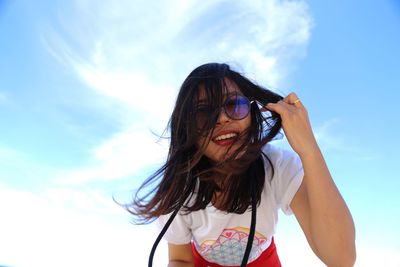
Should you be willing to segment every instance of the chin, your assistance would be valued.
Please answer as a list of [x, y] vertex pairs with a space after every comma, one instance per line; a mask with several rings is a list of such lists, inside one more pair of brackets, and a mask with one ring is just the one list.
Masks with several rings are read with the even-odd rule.
[[220, 163], [224, 161], [230, 157], [233, 153], [233, 151], [231, 151], [228, 153], [215, 154], [214, 153], [212, 157], [209, 157], [210, 160], [216, 163]]
[[[237, 142], [231, 146], [222, 148], [220, 147], [213, 147], [213, 149], [206, 152], [205, 155], [208, 158], [213, 162], [215, 163], [219, 163], [227, 159], [235, 153], [237, 149], [241, 146], [241, 143]], [[239, 158], [240, 158], [241, 155], [243, 155], [243, 153], [238, 153], [240, 154], [236, 157]]]

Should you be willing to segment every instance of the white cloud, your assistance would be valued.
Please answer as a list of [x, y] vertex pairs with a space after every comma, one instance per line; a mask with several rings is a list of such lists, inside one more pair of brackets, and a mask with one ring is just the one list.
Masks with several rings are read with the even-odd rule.
[[[154, 163], [154, 159], [165, 153], [155, 143], [147, 128], [162, 133], [172, 109], [178, 87], [190, 70], [200, 64], [210, 61], [222, 61], [230, 63], [251, 78], [263, 83], [277, 87], [293, 67], [296, 61], [304, 55], [309, 41], [312, 21], [305, 1], [245, 1], [237, 2], [215, 1], [159, 1], [156, 6], [148, 2], [144, 4], [134, 1], [104, 1], [100, 2], [88, 1], [76, 1], [61, 8], [59, 26], [50, 31], [49, 35], [44, 35], [43, 42], [47, 48], [59, 61], [72, 67], [81, 81], [98, 96], [118, 104], [107, 109], [122, 125], [121, 132], [115, 134], [93, 149], [93, 165], [70, 171], [65, 180], [76, 183], [97, 180], [117, 179], [131, 174], [148, 164]], [[110, 151], [100, 156], [103, 150]]]
[[[172, 107], [175, 96], [172, 88], [157, 84], [149, 80], [144, 73], [121, 70], [118, 71], [80, 65], [77, 68], [78, 73], [85, 83], [102, 95], [116, 100], [127, 108], [131, 109], [130, 112], [140, 113], [143, 119], [135, 124], [144, 124], [143, 117], [152, 119], [152, 124], [159, 123], [167, 121], [169, 115], [172, 111]], [[124, 120], [129, 120], [126, 116]]]
[[95, 161], [93, 165], [72, 171], [61, 179], [63, 183], [74, 184], [84, 183], [92, 181], [99, 181], [120, 179], [132, 175], [136, 173], [144, 167], [156, 163], [161, 164], [166, 159], [167, 151], [167, 140], [163, 139], [159, 139], [155, 136], [150, 135], [148, 130], [138, 129], [134, 128], [124, 132], [117, 133], [103, 143], [94, 148], [92, 154]]
[[[59, 58], [68, 57], [80, 75], [88, 76], [87, 70], [98, 74], [99, 70], [109, 71], [115, 74], [120, 71], [136, 77], [133, 72], [141, 72], [147, 75], [146, 80], [161, 81], [178, 85], [182, 80], [173, 83], [169, 78], [175, 80], [182, 72], [186, 73], [196, 65], [211, 60], [236, 62], [242, 66], [246, 72], [255, 74], [261, 79], [277, 86], [300, 57], [304, 56], [313, 23], [305, 1], [244, 1], [238, 2], [214, 1], [158, 1], [156, 5], [134, 1], [105, 1], [101, 2], [89, 1], [76, 1], [75, 5], [63, 8], [63, 16], [60, 15], [59, 35], [53, 34], [45, 39], [52, 54]], [[114, 85], [121, 85], [117, 74]], [[88, 69], [82, 73], [82, 68]]]
[[396, 267], [400, 266], [400, 249], [398, 245], [397, 250], [395, 247], [389, 248], [383, 245], [378, 246], [371, 244], [369, 245], [363, 244], [358, 247], [357, 255], [357, 259], [355, 267], [372, 267], [385, 265], [383, 266], [388, 267]]
[[[0, 263], [13, 266], [29, 267], [100, 266], [146, 266], [149, 252], [154, 241], [159, 231], [154, 225], [136, 226], [130, 224], [128, 214], [118, 206], [107, 196], [103, 196], [93, 191], [82, 191], [63, 188], [53, 188], [37, 194], [23, 191], [19, 191], [0, 185], [0, 212], [2, 216], [0, 223]], [[301, 265], [313, 267], [324, 266], [311, 251], [303, 234], [294, 217], [280, 216], [281, 224], [275, 239], [281, 260], [284, 266], [296, 266]], [[395, 248], [388, 248], [383, 244], [366, 243], [358, 245], [357, 267], [365, 267], [380, 266], [383, 258], [386, 267], [395, 267], [400, 265], [400, 255]], [[166, 266], [167, 258], [167, 247], [165, 241], [161, 241], [156, 254], [154, 266]]]
[[[299, 227], [297, 234], [285, 234], [283, 233], [276, 236], [277, 249], [283, 266], [293, 267], [297, 266], [320, 267], [326, 266], [312, 251]], [[364, 244], [357, 247], [357, 258], [355, 267], [374, 267], [379, 266], [392, 267], [396, 267], [400, 266], [400, 250], [398, 249], [388, 247], [383, 244], [379, 246], [375, 246], [374, 244]]]
[[[0, 263], [12, 266], [30, 267], [77, 266], [146, 266], [146, 257], [158, 232], [153, 225], [143, 226], [134, 226], [129, 223], [127, 213], [115, 204], [113, 209], [111, 205], [112, 201], [96, 194], [63, 189], [61, 191], [57, 189], [40, 194], [14, 190], [0, 185], [0, 213], [2, 214], [0, 224]], [[156, 266], [164, 266], [167, 258], [165, 244], [161, 244], [156, 260]], [[84, 206], [90, 203], [85, 209], [80, 207], [82, 202]], [[97, 209], [90, 206], [97, 206]]]
[[[280, 212], [279, 215], [279, 223], [277, 233], [275, 237], [275, 241], [277, 245], [277, 250], [281, 260], [282, 266], [294, 267], [296, 266], [319, 267], [325, 266], [312, 251], [308, 244], [304, 234], [294, 216], [286, 216]], [[358, 232], [360, 238], [356, 239], [357, 257], [355, 267], [373, 267], [377, 266], [394, 267], [400, 266], [400, 248], [392, 245], [379, 242], [366, 242], [361, 233]], [[363, 238], [363, 242], [359, 240]]]

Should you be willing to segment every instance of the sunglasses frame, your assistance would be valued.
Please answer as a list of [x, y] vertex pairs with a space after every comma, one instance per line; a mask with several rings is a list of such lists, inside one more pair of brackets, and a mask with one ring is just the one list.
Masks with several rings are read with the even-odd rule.
[[[241, 120], [245, 118], [249, 114], [251, 110], [251, 105], [256, 101], [248, 99], [246, 96], [238, 94], [236, 94], [234, 95], [228, 96], [225, 100], [221, 108], [222, 109], [223, 109], [226, 116], [233, 120]], [[239, 97], [246, 99], [247, 105], [247, 112], [244, 116], [240, 117], [237, 118], [233, 116], [228, 112], [227, 111], [227, 101], [230, 99], [234, 98], [238, 98]]]
[[[251, 111], [251, 105], [254, 103], [256, 103], [258, 107], [262, 106], [259, 102], [255, 100], [251, 100], [247, 97], [241, 94], [230, 94], [232, 95], [228, 95], [228, 96], [223, 103], [224, 104], [220, 107], [220, 111], [223, 110], [223, 111], [227, 117], [233, 120], [241, 120], [247, 117], [248, 115]], [[247, 103], [248, 109], [247, 113], [243, 116], [239, 117], [230, 116], [232, 115], [230, 113], [226, 111], [226, 102], [233, 97], [240, 97], [245, 98]], [[199, 118], [195, 120], [200, 123], [196, 123], [199, 130], [202, 129], [203, 129], [204, 122], [199, 122]], [[206, 119], [207, 115], [205, 114], [203, 114], [203, 120]]]

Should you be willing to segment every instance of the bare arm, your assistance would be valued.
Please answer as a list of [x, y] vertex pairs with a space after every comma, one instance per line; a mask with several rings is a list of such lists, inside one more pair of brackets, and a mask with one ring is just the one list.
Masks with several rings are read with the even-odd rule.
[[169, 258], [169, 262], [168, 267], [194, 267], [192, 250], [191, 245], [192, 244], [177, 245], [169, 243], [168, 242]]
[[282, 119], [282, 126], [288, 140], [292, 148], [300, 156], [304, 170], [304, 176], [302, 184], [292, 201], [291, 207], [299, 223], [303, 230], [310, 245], [314, 252], [324, 263], [330, 267], [346, 267], [354, 265], [356, 255], [355, 242], [355, 227], [350, 213], [331, 176], [322, 154], [316, 141], [309, 121], [307, 112], [305, 108], [294, 93], [290, 93], [284, 100], [274, 104], [268, 104], [267, 109], [274, 111], [280, 114]]
[[331, 267], [338, 266], [342, 267], [353, 266], [355, 261], [355, 233], [354, 224], [350, 213], [345, 203], [331, 177], [322, 155], [319, 151], [308, 157], [301, 157], [305, 175], [301, 186], [291, 203], [291, 207], [296, 217], [304, 232], [311, 247], [317, 256], [326, 264]]

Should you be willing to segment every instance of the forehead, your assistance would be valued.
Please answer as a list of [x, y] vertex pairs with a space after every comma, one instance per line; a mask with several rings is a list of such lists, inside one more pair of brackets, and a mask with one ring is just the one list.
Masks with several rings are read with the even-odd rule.
[[[237, 93], [242, 94], [242, 93], [238, 86], [232, 81], [226, 78], [224, 78], [224, 83], [225, 83], [223, 87], [224, 89], [223, 95], [227, 95]], [[199, 87], [198, 98], [199, 102], [203, 102], [207, 100], [206, 89], [205, 91], [204, 84], [201, 84]]]

